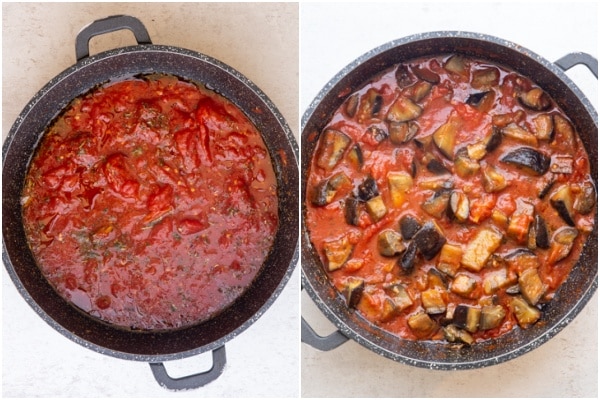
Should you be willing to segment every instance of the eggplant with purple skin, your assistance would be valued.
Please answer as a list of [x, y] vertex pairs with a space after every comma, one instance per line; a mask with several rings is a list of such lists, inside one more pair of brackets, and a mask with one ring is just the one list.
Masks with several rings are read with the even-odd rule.
[[393, 143], [399, 145], [404, 144], [408, 142], [414, 138], [417, 133], [419, 129], [418, 125], [413, 121], [408, 122], [390, 122], [388, 127], [390, 140]]
[[348, 158], [350, 162], [354, 165], [357, 170], [360, 170], [364, 162], [364, 158], [361, 147], [357, 142], [349, 151], [347, 155]]
[[528, 147], [520, 147], [508, 153], [502, 157], [500, 161], [505, 163], [514, 165], [521, 169], [530, 173], [531, 174], [540, 176], [545, 174], [548, 170], [550, 166], [550, 158], [535, 149]]
[[317, 165], [326, 170], [330, 170], [335, 167], [342, 157], [346, 149], [350, 145], [351, 139], [346, 134], [340, 131], [329, 128], [324, 131], [324, 133], [319, 142], [319, 145], [316, 153], [317, 157]]
[[462, 223], [467, 221], [469, 216], [470, 208], [469, 200], [466, 194], [460, 191], [454, 190], [451, 195], [449, 202], [448, 212], [451, 217]]
[[447, 211], [451, 194], [450, 190], [442, 189], [435, 192], [431, 197], [421, 204], [421, 207], [425, 212], [434, 217], [440, 219], [444, 216]]
[[417, 256], [417, 246], [415, 242], [411, 240], [405, 250], [402, 254], [398, 261], [398, 264], [402, 273], [405, 274], [410, 274], [414, 269], [415, 264]]
[[592, 182], [586, 181], [579, 185], [579, 191], [575, 197], [574, 208], [577, 212], [583, 215], [590, 213], [593, 209], [596, 203], [596, 191], [594, 186]]
[[360, 217], [360, 210], [361, 202], [355, 197], [352, 195], [347, 197], [344, 204], [344, 214], [346, 222], [350, 225], [358, 226]]
[[549, 239], [547, 226], [545, 220], [541, 215], [537, 214], [535, 217], [533, 226], [532, 227], [535, 233], [535, 242], [536, 246], [543, 249], [547, 249], [550, 247], [550, 243]]
[[364, 279], [357, 277], [349, 277], [345, 284], [342, 292], [346, 301], [348, 308], [356, 308], [362, 297], [364, 291], [365, 285]]
[[481, 312], [481, 309], [479, 308], [469, 306], [460, 304], [456, 306], [453, 317], [453, 323], [458, 327], [466, 330], [469, 332], [473, 333], [478, 330]]
[[427, 162], [426, 166], [427, 170], [437, 175], [449, 174], [450, 172], [444, 165], [442, 162], [437, 159], [433, 157], [427, 161]]
[[432, 84], [438, 84], [440, 81], [440, 76], [434, 72], [428, 69], [416, 65], [412, 67], [412, 69], [413, 73], [420, 79], [428, 82]]
[[386, 117], [387, 121], [392, 122], [404, 122], [409, 121], [415, 119], [421, 115], [423, 111], [422, 107], [408, 98], [403, 96], [399, 96], [390, 107]]
[[559, 216], [570, 226], [575, 226], [573, 205], [574, 203], [573, 195], [570, 188], [569, 184], [564, 184], [557, 189], [550, 198], [550, 203], [554, 209], [558, 212]]
[[444, 334], [444, 338], [449, 342], [453, 343], [460, 342], [469, 345], [473, 344], [475, 341], [473, 337], [469, 333], [462, 329], [459, 329], [455, 324], [450, 324], [442, 328]]
[[370, 136], [374, 142], [379, 143], [383, 142], [389, 136], [388, 132], [381, 128], [374, 125], [367, 127], [366, 135]]
[[400, 231], [402, 236], [404, 240], [408, 240], [412, 239], [416, 232], [421, 229], [421, 225], [418, 220], [414, 217], [410, 215], [404, 215], [400, 220], [399, 225], [400, 223]]
[[359, 123], [363, 123], [373, 118], [376, 118], [381, 110], [383, 103], [383, 98], [376, 89], [370, 88], [360, 99], [357, 110], [356, 115], [356, 119]]
[[446, 242], [446, 240], [440, 228], [433, 222], [430, 221], [425, 223], [419, 231], [414, 235], [413, 240], [421, 254], [428, 260], [429, 260], [436, 256]]
[[550, 97], [540, 88], [536, 87], [528, 91], [520, 93], [518, 97], [522, 105], [534, 111], [542, 111], [546, 110], [550, 108], [552, 104]]
[[363, 182], [358, 186], [358, 199], [365, 202], [379, 195], [379, 192], [377, 184], [375, 180], [372, 176], [367, 176]]
[[481, 312], [479, 324], [479, 330], [487, 330], [496, 328], [501, 325], [506, 315], [506, 312], [503, 306], [499, 305], [491, 305], [487, 306], [483, 306]]
[[552, 237], [550, 247], [550, 254], [547, 261], [552, 264], [562, 260], [568, 256], [573, 248], [574, 242], [579, 233], [576, 228], [564, 226], [555, 231]]
[[395, 231], [390, 229], [387, 229], [379, 233], [377, 243], [378, 250], [380, 254], [386, 257], [392, 257], [402, 253], [406, 247], [402, 240], [402, 236]]
[[400, 64], [397, 69], [395, 73], [396, 80], [399, 87], [402, 88], [407, 87], [413, 84], [418, 79], [412, 74], [407, 66], [403, 64]]
[[325, 179], [315, 186], [312, 194], [311, 199], [312, 204], [319, 206], [323, 206], [329, 204], [334, 198], [338, 190], [344, 185], [350, 185], [350, 179], [342, 172], [340, 172], [327, 179]]

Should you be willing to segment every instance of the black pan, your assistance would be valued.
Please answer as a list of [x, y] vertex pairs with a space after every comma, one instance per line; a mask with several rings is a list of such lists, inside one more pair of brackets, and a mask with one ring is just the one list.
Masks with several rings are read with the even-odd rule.
[[[217, 378], [223, 370], [225, 363], [225, 351], [224, 344], [253, 324], [274, 302], [288, 281], [297, 263], [298, 255], [298, 178], [297, 145], [289, 127], [275, 106], [260, 89], [234, 69], [208, 56], [177, 47], [152, 45], [148, 33], [139, 20], [126, 16], [113, 16], [93, 23], [81, 31], [76, 40], [77, 63], [54, 78], [35, 95], [15, 121], [3, 146], [2, 204], [3, 260], [9, 274], [18, 290], [32, 308], [52, 327], [76, 343], [101, 353], [123, 359], [149, 362], [156, 378], [161, 385], [174, 389], [181, 389], [201, 386]], [[60, 297], [46, 281], [37, 267], [27, 245], [22, 223], [19, 199], [29, 162], [46, 127], [57, 114], [75, 98], [98, 85], [142, 73], [165, 73], [203, 83], [221, 94], [238, 106], [259, 129], [269, 150], [277, 177], [279, 205], [279, 224], [273, 247], [261, 271], [249, 289], [226, 311], [207, 321], [184, 329], [158, 332], [144, 332], [121, 329], [99, 321], [78, 310]], [[213, 351], [213, 367], [209, 371], [184, 378], [172, 379], [167, 375], [162, 362], [208, 352]], [[139, 45], [115, 49], [88, 57], [88, 41], [94, 36], [121, 29], [130, 29], [134, 34]]]
[[306, 208], [304, 201], [308, 169], [319, 135], [331, 116], [350, 94], [359, 89], [372, 77], [400, 62], [422, 57], [458, 53], [503, 65], [529, 77], [553, 97], [574, 123], [588, 153], [591, 164], [591, 174], [597, 187], [598, 167], [597, 114], [589, 101], [563, 72], [576, 64], [584, 63], [597, 76], [597, 60], [586, 54], [578, 53], [569, 55], [553, 64], [521, 46], [498, 38], [480, 34], [460, 32], [431, 32], [412, 36], [387, 43], [363, 55], [338, 73], [317, 96], [303, 116], [301, 137], [302, 163], [301, 193], [303, 197], [301, 247], [303, 287], [321, 310], [339, 330], [328, 337], [319, 337], [306, 322], [302, 319], [302, 341], [322, 350], [330, 350], [351, 339], [376, 353], [396, 361], [423, 368], [447, 370], [480, 368], [504, 362], [526, 353], [546, 342], [568, 324], [584, 307], [597, 289], [597, 248], [598, 244], [597, 215], [594, 229], [585, 243], [582, 254], [569, 276], [543, 314], [541, 322], [526, 330], [516, 329], [496, 339], [457, 349], [447, 343], [403, 340], [375, 326], [348, 309], [344, 300], [332, 286], [313, 247], [305, 224]]

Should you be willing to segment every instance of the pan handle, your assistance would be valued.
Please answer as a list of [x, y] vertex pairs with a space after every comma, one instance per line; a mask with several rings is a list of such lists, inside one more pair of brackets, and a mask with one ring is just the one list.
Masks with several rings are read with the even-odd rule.
[[218, 378], [223, 372], [226, 362], [226, 357], [225, 346], [221, 346], [212, 351], [213, 364], [210, 370], [196, 374], [179, 378], [173, 378], [169, 376], [163, 363], [150, 363], [151, 370], [157, 382], [162, 386], [171, 390], [184, 390], [195, 389], [204, 386]]
[[82, 29], [77, 36], [75, 45], [76, 49], [76, 58], [78, 62], [84, 58], [89, 57], [89, 42], [91, 38], [103, 34], [125, 29], [132, 31], [138, 44], [150, 44], [152, 43], [147, 30], [139, 19], [125, 15], [115, 15], [102, 19], [96, 20]]
[[576, 65], [581, 64], [585, 65], [593, 74], [598, 79], [598, 60], [592, 56], [586, 53], [580, 52], [573, 52], [575, 53], [570, 53], [564, 56], [555, 62], [563, 71], [567, 71]]
[[319, 336], [302, 316], [301, 323], [301, 342], [305, 343], [316, 349], [323, 351], [329, 351], [336, 348], [350, 339], [338, 330], [326, 336]]

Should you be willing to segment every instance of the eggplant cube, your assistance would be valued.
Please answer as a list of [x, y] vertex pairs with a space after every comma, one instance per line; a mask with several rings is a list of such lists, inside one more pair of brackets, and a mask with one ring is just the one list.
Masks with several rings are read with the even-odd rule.
[[390, 171], [387, 176], [391, 199], [394, 207], [399, 207], [403, 205], [406, 200], [407, 196], [413, 185], [413, 180], [411, 176], [407, 173], [402, 171], [398, 172]]
[[429, 316], [429, 315], [423, 312], [421, 312], [411, 316], [408, 320], [408, 324], [412, 331], [418, 338], [423, 339], [427, 338], [437, 331], [438, 326]]
[[528, 304], [527, 301], [520, 296], [515, 296], [509, 301], [509, 306], [516, 318], [518, 323], [521, 328], [525, 329], [529, 327], [539, 320], [541, 316], [540, 310], [535, 307]]
[[492, 227], [485, 227], [480, 229], [472, 240], [468, 243], [460, 263], [466, 268], [474, 272], [480, 271], [485, 265], [488, 259], [500, 245], [503, 237], [502, 233]]
[[481, 308], [472, 307], [460, 304], [456, 306], [453, 317], [453, 322], [456, 326], [460, 328], [465, 329], [469, 332], [473, 333], [478, 330], [481, 311]]
[[440, 314], [446, 311], [446, 303], [444, 299], [443, 295], [441, 291], [437, 289], [429, 289], [421, 292], [421, 301], [423, 306], [425, 310], [428, 314]]
[[375, 222], [379, 221], [387, 212], [387, 208], [385, 204], [381, 195], [377, 195], [379, 196], [374, 197], [367, 201], [366, 205], [367, 211], [371, 217]]
[[403, 252], [406, 247], [403, 242], [400, 234], [392, 230], [388, 229], [383, 231], [378, 235], [377, 246], [380, 254], [387, 257], [392, 257], [397, 255]]
[[452, 282], [450, 289], [452, 292], [457, 294], [463, 297], [468, 297], [475, 289], [477, 285], [477, 281], [473, 278], [467, 275], [463, 274], [458, 274]]
[[440, 253], [440, 256], [438, 261], [437, 268], [444, 273], [452, 277], [454, 277], [460, 267], [460, 265], [463, 254], [462, 248], [460, 246], [452, 245], [447, 243], [442, 246]]
[[480, 330], [487, 330], [491, 329], [496, 328], [501, 325], [506, 315], [506, 312], [503, 306], [499, 305], [491, 305], [482, 307], [480, 318], [479, 327]]
[[346, 149], [350, 145], [351, 139], [346, 134], [340, 131], [332, 129], [326, 129], [320, 140], [317, 152], [317, 165], [326, 170], [330, 170], [335, 167], [342, 157]]
[[325, 243], [324, 246], [324, 250], [327, 261], [327, 268], [330, 272], [341, 268], [344, 264], [349, 258], [352, 252], [353, 248], [347, 237], [344, 236], [343, 238]]
[[529, 268], [521, 273], [518, 280], [519, 284], [520, 292], [525, 299], [530, 304], [535, 306], [539, 301], [545, 292], [547, 287], [542, 281], [538, 273], [537, 269]]
[[344, 287], [343, 292], [348, 308], [356, 308], [362, 297], [364, 290], [365, 284], [363, 279], [358, 277], [349, 277], [346, 282]]

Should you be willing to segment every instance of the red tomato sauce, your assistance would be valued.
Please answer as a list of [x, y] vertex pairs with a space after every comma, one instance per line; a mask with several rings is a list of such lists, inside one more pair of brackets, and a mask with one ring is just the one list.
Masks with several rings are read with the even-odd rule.
[[259, 132], [241, 110], [221, 96], [199, 85], [166, 75], [150, 75], [105, 85], [73, 101], [46, 132], [31, 163], [22, 195], [23, 221], [30, 247], [40, 269], [59, 294], [87, 313], [112, 324], [134, 329], [157, 330], [188, 326], [212, 317], [234, 302], [252, 283], [271, 249], [278, 222], [278, 207], [276, 179], [269, 154]]
[[[594, 223], [596, 194], [585, 149], [568, 118], [546, 94], [539, 96], [535, 83], [511, 70], [479, 60], [446, 56], [405, 62], [375, 77], [346, 99], [323, 129], [308, 171], [305, 220], [311, 241], [331, 281], [349, 305], [373, 323], [403, 338], [414, 340], [444, 340], [469, 344], [502, 335], [518, 325], [525, 329], [540, 320], [540, 312], [567, 278]], [[410, 269], [402, 268], [402, 259], [411, 259], [409, 252], [416, 239], [400, 232], [405, 216], [417, 221], [421, 230], [428, 223], [438, 232], [439, 247], [429, 255], [418, 246]], [[526, 148], [548, 162], [544, 169], [536, 172], [506, 161]], [[461, 217], [452, 207], [451, 199], [466, 199], [466, 214]], [[566, 221], [553, 203], [564, 200], [572, 221]], [[568, 232], [577, 235], [566, 248], [557, 243], [564, 238], [556, 232]], [[399, 247], [382, 251], [379, 241], [387, 232], [393, 240], [384, 244]], [[377, 189], [370, 196], [361, 192], [370, 178]], [[396, 127], [413, 130], [411, 136], [393, 136]], [[536, 236], [544, 231], [535, 224], [543, 219], [548, 243]], [[474, 323], [466, 323], [461, 312], [469, 310]], [[486, 148], [492, 134], [501, 142]], [[543, 125], [550, 120], [552, 133]], [[481, 231], [486, 240], [476, 240]]]

